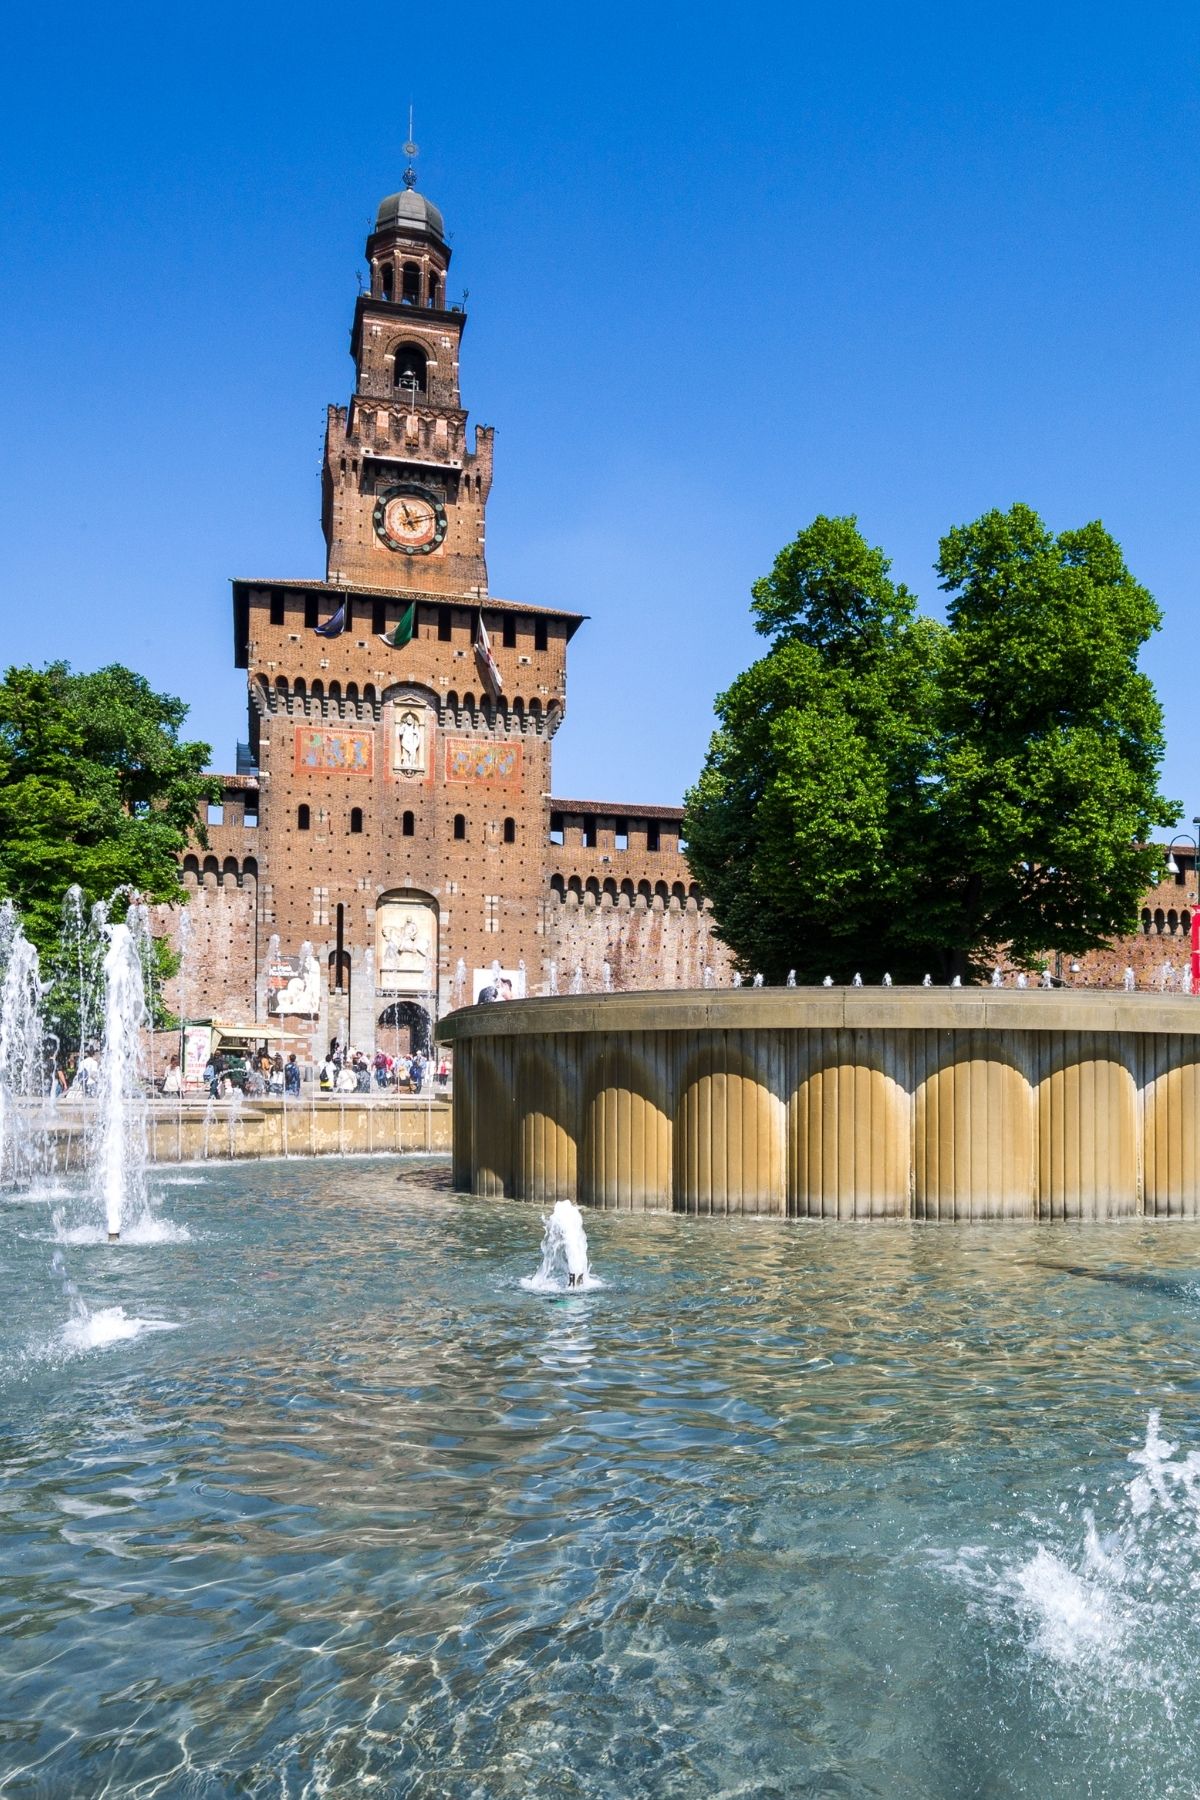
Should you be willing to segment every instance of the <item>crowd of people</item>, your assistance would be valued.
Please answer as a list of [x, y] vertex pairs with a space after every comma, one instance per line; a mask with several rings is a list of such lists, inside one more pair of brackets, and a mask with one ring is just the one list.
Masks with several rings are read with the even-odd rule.
[[431, 1073], [431, 1059], [420, 1049], [394, 1057], [381, 1047], [370, 1060], [363, 1051], [344, 1047], [336, 1037], [318, 1071], [319, 1091], [342, 1093], [368, 1093], [372, 1091], [403, 1090], [419, 1096], [430, 1081], [443, 1088], [447, 1085], [450, 1070], [444, 1057]]

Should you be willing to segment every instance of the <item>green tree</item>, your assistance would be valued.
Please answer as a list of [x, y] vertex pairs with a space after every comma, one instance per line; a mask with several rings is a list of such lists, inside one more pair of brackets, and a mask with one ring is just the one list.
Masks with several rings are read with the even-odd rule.
[[23, 918], [27, 933], [45, 959], [57, 943], [64, 894], [76, 882], [89, 904], [125, 888], [152, 902], [182, 902], [186, 895], [179, 878], [179, 857], [193, 837], [203, 840], [199, 809], [219, 794], [219, 784], [203, 774], [210, 747], [179, 737], [187, 709], [181, 700], [154, 692], [144, 678], [119, 665], [80, 675], [60, 661], [41, 670], [11, 666], [0, 684], [0, 898], [12, 898]]
[[1029, 506], [1017, 505], [948, 532], [941, 542], [937, 571], [950, 598], [940, 692], [936, 809], [925, 847], [928, 874], [919, 931], [937, 945], [949, 970], [978, 974], [1003, 947], [1012, 961], [1031, 967], [1047, 951], [1079, 955], [1131, 930], [1157, 858], [1148, 840], [1174, 823], [1180, 809], [1157, 792], [1164, 743], [1162, 713], [1151, 683], [1137, 666], [1140, 649], [1162, 622], [1158, 604], [1128, 571], [1119, 546], [1098, 521], [1055, 536]]
[[929, 718], [941, 628], [916, 616], [913, 595], [890, 579], [888, 558], [865, 542], [853, 518], [818, 518], [778, 555], [772, 572], [753, 586], [756, 626], [774, 645], [717, 700], [718, 725], [701, 778], [687, 796], [684, 827], [692, 869], [712, 901], [719, 928], [744, 970], [759, 969], [776, 982], [795, 966], [801, 980], [815, 980], [831, 968], [874, 967], [888, 939], [888, 921], [906, 883], [894, 860], [895, 842], [920, 833], [927, 802], [923, 776], [929, 760]]
[[912, 595], [891, 582], [887, 557], [865, 543], [853, 519], [818, 518], [788, 546], [753, 591], [757, 626], [774, 644], [717, 701], [718, 724], [701, 777], [687, 797], [685, 828], [693, 871], [713, 901], [718, 928], [743, 970], [760, 969], [773, 981], [795, 966], [801, 979], [865, 977], [978, 976], [1001, 949], [1028, 968], [1053, 951], [1079, 954], [1131, 929], [1155, 859], [1146, 841], [1179, 811], [1156, 792], [1163, 744], [1161, 711], [1136, 657], [1161, 617], [1151, 596], [1131, 578], [1116, 543], [1097, 523], [1055, 538], [1028, 507], [1018, 506], [948, 533], [936, 567], [951, 598], [945, 627], [917, 616]]

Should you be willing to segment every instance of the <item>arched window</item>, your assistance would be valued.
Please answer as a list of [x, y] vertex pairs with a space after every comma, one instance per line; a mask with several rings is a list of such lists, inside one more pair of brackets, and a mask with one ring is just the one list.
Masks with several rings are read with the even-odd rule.
[[1154, 914], [1154, 927], [1156, 935], [1163, 935], [1165, 928], [1165, 918], [1163, 909], [1157, 908]]
[[1172, 908], [1168, 910], [1167, 917], [1167, 927], [1168, 935], [1175, 936], [1177, 932], [1178, 924], [1178, 916], [1176, 910]]
[[1143, 933], [1147, 935], [1151, 932], [1152, 915], [1149, 908], [1143, 908], [1141, 915], [1141, 922]]
[[505, 817], [503, 827], [503, 838], [505, 843], [512, 844], [516, 842], [516, 828], [515, 819], [511, 817]]
[[454, 815], [453, 830], [453, 835], [455, 840], [465, 840], [466, 836], [466, 819], [464, 815], [460, 814]]
[[421, 270], [419, 263], [407, 262], [402, 266], [402, 301], [411, 304], [420, 304]]
[[419, 345], [405, 344], [398, 347], [395, 353], [393, 378], [395, 387], [403, 393], [413, 396], [425, 394], [427, 378], [427, 355]]
[[389, 261], [380, 266], [379, 275], [381, 296], [384, 301], [391, 302], [394, 297], [394, 267]]
[[303, 803], [298, 806], [297, 813], [297, 828], [301, 831], [308, 831], [310, 827], [310, 808], [307, 803]]
[[415, 814], [411, 811], [405, 811], [402, 816], [402, 835], [406, 837], [413, 837], [415, 830]]
[[431, 308], [438, 308], [440, 301], [440, 275], [436, 267], [431, 267], [428, 276], [428, 303]]
[[362, 808], [356, 807], [351, 809], [350, 820], [350, 825], [349, 829], [352, 834], [360, 834], [363, 829], [363, 813]]
[[557, 872], [551, 876], [550, 886], [551, 891], [560, 897], [564, 895], [566, 885], [562, 874]]

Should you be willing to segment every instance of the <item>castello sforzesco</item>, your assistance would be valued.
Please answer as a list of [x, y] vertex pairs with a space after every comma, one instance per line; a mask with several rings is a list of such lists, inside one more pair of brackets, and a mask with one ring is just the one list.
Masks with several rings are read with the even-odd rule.
[[[580, 613], [497, 597], [490, 589], [484, 540], [493, 469], [493, 429], [469, 425], [459, 383], [466, 311], [446, 299], [451, 253], [441, 211], [417, 191], [411, 168], [400, 191], [383, 199], [365, 249], [370, 281], [356, 301], [351, 339], [355, 384], [348, 404], [328, 406], [322, 480], [325, 579], [253, 575], [232, 582], [234, 664], [246, 674], [249, 732], [207, 825], [208, 846], [186, 857], [188, 961], [198, 972], [180, 1001], [192, 1016], [291, 1019], [368, 1048], [381, 1030], [414, 1046], [428, 1043], [436, 1018], [474, 998], [499, 975], [507, 994], [692, 986], [728, 979], [728, 958], [680, 848], [681, 809], [630, 801], [555, 797], [551, 777], [552, 741], [565, 716], [567, 654], [585, 621]], [[161, 924], [178, 931], [179, 913], [162, 912]]]

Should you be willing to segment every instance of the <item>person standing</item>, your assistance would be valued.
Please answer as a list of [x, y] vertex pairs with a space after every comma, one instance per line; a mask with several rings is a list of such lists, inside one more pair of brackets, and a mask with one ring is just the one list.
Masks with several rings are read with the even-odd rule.
[[284, 1072], [284, 1087], [286, 1096], [299, 1097], [301, 1090], [301, 1074], [296, 1055], [293, 1051], [289, 1056]]

